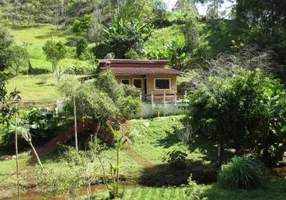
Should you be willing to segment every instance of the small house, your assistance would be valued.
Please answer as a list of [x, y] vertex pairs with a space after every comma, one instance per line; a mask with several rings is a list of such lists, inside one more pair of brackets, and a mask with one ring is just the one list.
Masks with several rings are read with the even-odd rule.
[[118, 82], [124, 84], [132, 85], [142, 90], [142, 96], [144, 100], [151, 101], [151, 97], [155, 101], [161, 101], [165, 98], [166, 101], [175, 101], [177, 93], [177, 87], [176, 83], [177, 77], [180, 73], [180, 71], [174, 69], [166, 68], [168, 60], [144, 60], [122, 59], [100, 59], [99, 62], [99, 67], [100, 71], [110, 70], [115, 76]]

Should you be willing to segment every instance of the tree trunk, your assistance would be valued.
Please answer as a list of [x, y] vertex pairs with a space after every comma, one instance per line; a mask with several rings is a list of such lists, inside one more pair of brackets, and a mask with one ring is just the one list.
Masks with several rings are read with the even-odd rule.
[[222, 135], [219, 136], [218, 152], [217, 163], [218, 166], [220, 167], [222, 164], [223, 160], [224, 148], [225, 138], [225, 134], [223, 131]]
[[37, 160], [39, 165], [40, 165], [41, 169], [42, 170], [43, 170], [43, 166], [37, 153], [36, 150], [33, 145], [31, 141], [29, 143]]
[[117, 152], [117, 162], [116, 177], [116, 187], [115, 196], [118, 197], [119, 195], [119, 153], [120, 151], [118, 146], [117, 149], [118, 147]]

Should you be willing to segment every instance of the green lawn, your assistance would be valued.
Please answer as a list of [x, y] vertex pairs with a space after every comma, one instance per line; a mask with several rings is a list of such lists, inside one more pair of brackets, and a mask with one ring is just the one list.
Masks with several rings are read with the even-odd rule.
[[46, 41], [52, 39], [52, 38], [57, 41], [61, 41], [64, 43], [68, 42], [68, 40], [74, 36], [70, 29], [69, 28], [65, 29], [56, 29], [55, 26], [51, 25], [40, 25], [36, 27], [26, 28], [11, 28], [10, 31], [14, 36], [14, 41], [15, 39], [16, 44], [20, 45], [24, 42], [28, 43], [30, 45], [41, 45], [45, 44]]
[[[184, 130], [182, 120], [185, 116], [171, 116], [149, 119], [130, 120], [130, 125], [132, 148], [138, 155], [136, 158], [141, 157], [153, 164], [160, 166], [164, 165], [162, 159], [169, 150], [176, 149], [185, 150], [188, 154], [188, 160], [192, 163], [189, 167], [194, 168], [200, 165], [202, 170], [215, 160], [216, 156], [216, 147], [213, 142], [206, 139], [195, 136], [189, 141], [189, 145], [185, 146], [178, 138], [177, 134]], [[208, 197], [209, 200], [214, 199], [223, 200], [234, 199], [284, 199], [286, 192], [286, 181], [281, 179], [275, 178], [271, 182], [266, 189], [261, 189], [253, 191], [235, 190], [226, 190], [219, 188], [216, 184], [204, 185], [198, 185], [201, 190], [200, 197]], [[152, 188], [139, 186], [131, 189], [126, 188], [124, 199], [152, 199], [160, 198], [163, 199], [191, 199], [184, 192], [189, 188], [185, 186], [181, 187], [168, 187]], [[123, 149], [120, 153], [121, 164], [120, 165], [120, 175], [121, 179], [126, 181], [127, 185], [138, 182], [142, 176], [146, 174], [146, 167], [128, 154]], [[45, 171], [49, 172], [48, 177], [58, 179], [72, 170], [76, 174], [77, 166], [73, 167], [62, 159], [62, 154], [54, 153], [42, 158]], [[5, 195], [8, 196], [16, 191], [15, 185], [16, 181], [15, 174], [15, 160], [0, 161], [0, 198]], [[107, 175], [109, 176], [110, 164], [116, 164], [116, 153], [115, 149], [111, 147], [107, 147], [100, 156]], [[103, 176], [103, 172], [100, 164], [97, 159], [88, 166], [94, 170], [94, 183], [101, 182]], [[20, 180], [23, 185], [28, 185], [27, 181], [29, 172], [25, 167], [21, 172]], [[102, 193], [94, 199], [99, 199], [107, 195], [107, 193]], [[22, 162], [28, 156], [24, 153], [21, 157]], [[82, 173], [81, 176], [87, 178], [88, 174]], [[167, 167], [157, 169], [164, 171]], [[150, 126], [145, 126], [147, 121]], [[39, 180], [41, 179], [36, 179], [36, 184]], [[44, 186], [47, 187], [54, 187], [52, 186]], [[1, 191], [6, 191], [2, 194]]]
[[57, 90], [57, 82], [56, 78], [54, 74], [42, 74], [38, 75], [22, 75], [14, 78], [10, 80], [8, 85], [7, 86], [8, 91], [12, 91], [15, 87], [16, 88], [21, 92], [20, 95], [23, 101], [24, 100], [46, 100], [55, 101], [61, 97], [58, 91]]
[[[23, 100], [28, 100], [43, 101], [47, 100], [54, 101], [61, 97], [57, 90], [57, 81], [55, 76], [52, 72], [52, 66], [50, 62], [48, 62], [42, 48], [46, 41], [52, 39], [66, 43], [74, 42], [75, 35], [71, 32], [69, 28], [56, 30], [53, 25], [41, 25], [37, 27], [25, 28], [9, 28], [14, 38], [15, 43], [19, 45], [25, 45], [29, 55], [32, 70], [29, 74], [27, 71], [28, 70], [27, 66], [20, 69], [20, 75], [10, 80], [8, 86], [8, 91], [12, 91], [15, 87], [21, 92], [21, 96]], [[60, 68], [65, 69], [75, 65], [87, 65], [87, 61], [78, 61], [76, 58], [75, 47], [67, 46], [68, 53], [67, 54], [67, 58], [60, 61], [58, 65]]]

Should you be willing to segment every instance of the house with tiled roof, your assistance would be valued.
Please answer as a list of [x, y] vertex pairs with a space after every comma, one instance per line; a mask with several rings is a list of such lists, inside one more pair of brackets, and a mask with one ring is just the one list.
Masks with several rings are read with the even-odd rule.
[[173, 100], [176, 95], [177, 91], [177, 87], [176, 83], [177, 77], [180, 73], [180, 71], [174, 69], [166, 68], [168, 60], [144, 60], [122, 59], [100, 59], [99, 62], [99, 67], [100, 71], [104, 71], [109, 70], [114, 74], [118, 82], [124, 84], [132, 85], [142, 90], [143, 98], [147, 100], [151, 98], [151, 97], [158, 100], [162, 99], [164, 95], [167, 100]]

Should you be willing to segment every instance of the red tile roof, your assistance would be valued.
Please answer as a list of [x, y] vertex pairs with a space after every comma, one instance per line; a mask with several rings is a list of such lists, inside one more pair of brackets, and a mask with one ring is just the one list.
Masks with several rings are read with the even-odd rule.
[[181, 72], [177, 70], [173, 69], [165, 68], [159, 68], [141, 67], [112, 67], [110, 68], [114, 75], [142, 75], [159, 74], [180, 74]]
[[161, 74], [180, 74], [181, 72], [177, 70], [168, 68], [165, 68], [165, 65], [169, 62], [166, 60], [143, 60], [123, 59], [106, 59], [102, 60], [99, 60], [100, 66], [100, 70], [102, 71], [106, 70], [109, 66], [110, 70], [115, 74], [113, 75], [142, 75]]

